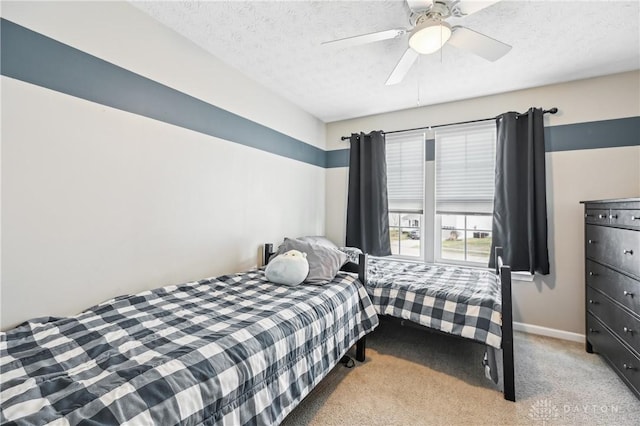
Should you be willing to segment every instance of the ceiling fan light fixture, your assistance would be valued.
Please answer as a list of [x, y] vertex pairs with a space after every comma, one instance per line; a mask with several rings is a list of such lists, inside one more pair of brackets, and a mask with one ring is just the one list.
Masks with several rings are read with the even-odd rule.
[[441, 20], [435, 19], [429, 19], [417, 25], [411, 32], [409, 39], [409, 44], [412, 49], [421, 54], [429, 54], [438, 51], [448, 41], [451, 36], [451, 28], [449, 24]]

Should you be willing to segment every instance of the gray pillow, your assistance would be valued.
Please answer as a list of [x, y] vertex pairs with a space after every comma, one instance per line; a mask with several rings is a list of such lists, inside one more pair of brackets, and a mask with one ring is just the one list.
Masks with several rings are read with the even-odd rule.
[[338, 249], [338, 246], [324, 236], [306, 236], [297, 238], [299, 240], [309, 242], [309, 243], [322, 246], [335, 249]]
[[309, 272], [304, 282], [310, 284], [320, 285], [330, 282], [347, 260], [347, 255], [337, 249], [331, 248], [296, 239], [285, 238], [278, 250], [278, 254], [284, 253], [290, 250], [297, 250], [307, 254], [307, 260], [309, 264]]

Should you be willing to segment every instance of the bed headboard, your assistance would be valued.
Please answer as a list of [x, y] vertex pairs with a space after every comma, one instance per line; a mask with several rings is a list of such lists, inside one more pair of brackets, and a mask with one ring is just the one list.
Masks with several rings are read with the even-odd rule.
[[[349, 261], [342, 266], [340, 270], [353, 273], [357, 273], [362, 282], [365, 282], [366, 278], [366, 268], [364, 268], [360, 265], [367, 265], [368, 259], [368, 254], [359, 254], [359, 263], [357, 264]], [[263, 266], [267, 265], [270, 259], [275, 253], [272, 243], [265, 243], [263, 247]]]
[[274, 254], [273, 245], [272, 243], [266, 243], [265, 245], [264, 243], [263, 254], [263, 265], [261, 266], [266, 266], [268, 263], [272, 255]]

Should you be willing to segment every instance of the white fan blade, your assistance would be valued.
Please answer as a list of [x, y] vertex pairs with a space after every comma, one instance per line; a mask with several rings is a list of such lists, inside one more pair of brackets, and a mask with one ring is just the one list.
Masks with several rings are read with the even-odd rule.
[[501, 0], [461, 0], [456, 6], [462, 15], [462, 16], [466, 16], [472, 14], [481, 10], [496, 3]]
[[421, 12], [430, 9], [433, 4], [433, 0], [406, 0], [406, 2], [409, 8], [412, 12]]
[[396, 38], [400, 37], [407, 33], [407, 29], [392, 29], [383, 31], [345, 38], [321, 43], [322, 45], [334, 47], [338, 48], [342, 48], [365, 44]]
[[419, 55], [417, 52], [410, 48], [408, 48], [405, 52], [396, 66], [388, 78], [385, 84], [388, 85], [393, 85], [398, 83], [402, 81], [405, 76], [418, 57]]
[[495, 61], [499, 59], [511, 50], [511, 46], [485, 35], [469, 29], [465, 27], [454, 27], [451, 37], [447, 43], [458, 48], [468, 51], [490, 61]]

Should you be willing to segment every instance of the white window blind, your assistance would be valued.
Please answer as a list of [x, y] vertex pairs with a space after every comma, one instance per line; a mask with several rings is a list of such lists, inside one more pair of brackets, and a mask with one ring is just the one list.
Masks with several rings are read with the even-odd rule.
[[496, 134], [496, 125], [494, 121], [489, 121], [437, 128], [435, 132], [436, 148], [435, 152], [436, 170], [436, 213], [491, 213], [493, 209]]
[[424, 193], [424, 169], [425, 157], [424, 153], [425, 139], [424, 131], [409, 131], [386, 135], [387, 188], [388, 192], [389, 209], [397, 211], [414, 211], [422, 213]]

